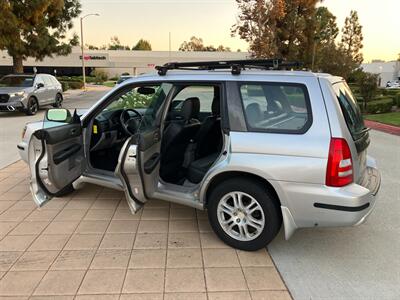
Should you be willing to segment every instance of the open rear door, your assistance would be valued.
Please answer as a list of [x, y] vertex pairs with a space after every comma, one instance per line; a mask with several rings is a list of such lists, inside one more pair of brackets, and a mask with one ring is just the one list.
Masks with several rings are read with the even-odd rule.
[[73, 121], [69, 124], [58, 124], [45, 120], [43, 128], [35, 132], [32, 137], [29, 146], [29, 164], [31, 175], [30, 187], [34, 201], [40, 207], [56, 196], [60, 196], [71, 190], [71, 186], [74, 181], [81, 176], [84, 166], [84, 153], [82, 137], [82, 128], [79, 120]]

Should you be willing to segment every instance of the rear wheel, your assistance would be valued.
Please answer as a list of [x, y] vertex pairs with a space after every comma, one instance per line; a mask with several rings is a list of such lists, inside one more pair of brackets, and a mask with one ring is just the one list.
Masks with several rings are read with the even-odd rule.
[[39, 109], [39, 105], [37, 99], [33, 97], [32, 97], [30, 98], [29, 98], [26, 109], [26, 115], [35, 115]]
[[209, 198], [208, 213], [209, 220], [212, 227], [216, 234], [227, 244], [235, 248], [248, 251], [254, 251], [265, 247], [277, 235], [282, 223], [282, 219], [279, 207], [276, 203], [274, 197], [259, 183], [246, 179], [234, 178], [221, 183], [215, 188], [212, 191]]
[[57, 94], [55, 100], [54, 104], [52, 106], [55, 108], [61, 108], [62, 106], [63, 98], [61, 94]]

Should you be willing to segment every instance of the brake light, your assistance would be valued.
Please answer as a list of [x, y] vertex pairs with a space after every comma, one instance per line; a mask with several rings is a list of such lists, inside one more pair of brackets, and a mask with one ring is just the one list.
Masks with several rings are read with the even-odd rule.
[[349, 184], [353, 182], [353, 168], [351, 154], [350, 149], [345, 139], [339, 138], [332, 138], [330, 144], [329, 154], [326, 175], [326, 185], [334, 187], [341, 187]]

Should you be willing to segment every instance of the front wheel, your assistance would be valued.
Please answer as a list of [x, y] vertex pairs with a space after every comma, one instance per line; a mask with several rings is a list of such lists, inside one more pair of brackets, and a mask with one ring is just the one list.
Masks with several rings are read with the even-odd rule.
[[39, 105], [37, 99], [33, 97], [32, 97], [30, 98], [29, 98], [26, 109], [26, 115], [31, 116], [31, 115], [35, 115], [39, 109]]
[[208, 200], [208, 215], [211, 226], [220, 239], [229, 245], [235, 248], [248, 251], [254, 251], [262, 248], [272, 241], [277, 234], [282, 224], [282, 219], [280, 210], [273, 196], [269, 193], [267, 189], [259, 183], [246, 179], [234, 178], [221, 183], [217, 187], [213, 189]]
[[55, 108], [61, 108], [62, 106], [63, 98], [61, 94], [57, 94], [55, 100], [54, 104], [52, 106]]

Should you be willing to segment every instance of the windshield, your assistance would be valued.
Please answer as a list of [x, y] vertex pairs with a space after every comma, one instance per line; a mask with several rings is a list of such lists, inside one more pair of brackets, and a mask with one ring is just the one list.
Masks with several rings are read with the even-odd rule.
[[338, 100], [347, 125], [352, 136], [354, 140], [358, 139], [363, 135], [365, 127], [364, 122], [360, 108], [348, 85], [344, 82], [340, 82], [333, 85], [336, 95]]
[[29, 76], [7, 76], [0, 79], [0, 87], [31, 87], [33, 86], [34, 78], [35, 77]]

